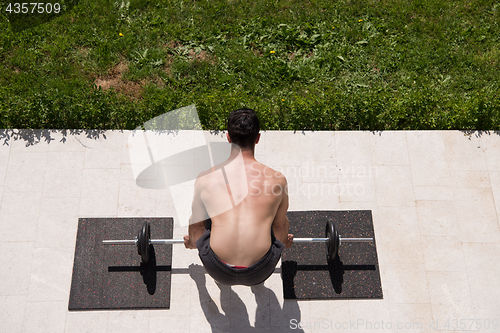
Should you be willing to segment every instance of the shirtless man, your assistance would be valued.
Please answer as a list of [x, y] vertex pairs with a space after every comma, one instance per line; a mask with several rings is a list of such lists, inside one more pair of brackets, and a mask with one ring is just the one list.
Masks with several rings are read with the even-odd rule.
[[185, 247], [189, 249], [198, 249], [200, 258], [209, 274], [218, 282], [229, 285], [254, 285], [264, 282], [273, 272], [283, 250], [293, 244], [293, 235], [288, 234], [289, 224], [286, 214], [288, 208], [287, 179], [280, 173], [255, 160], [254, 149], [260, 138], [260, 127], [258, 118], [254, 111], [249, 109], [240, 109], [232, 112], [229, 117], [227, 138], [231, 146], [231, 154], [227, 161], [201, 174], [196, 181], [188, 235], [184, 236]]

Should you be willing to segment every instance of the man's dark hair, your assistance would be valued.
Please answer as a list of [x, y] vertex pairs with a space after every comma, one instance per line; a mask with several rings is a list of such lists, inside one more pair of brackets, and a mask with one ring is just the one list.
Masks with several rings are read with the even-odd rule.
[[260, 130], [260, 123], [258, 118], [254, 110], [250, 109], [237, 109], [239, 110], [232, 111], [228, 118], [228, 122], [227, 126], [228, 132], [232, 142], [238, 145], [241, 149], [254, 148], [255, 142]]

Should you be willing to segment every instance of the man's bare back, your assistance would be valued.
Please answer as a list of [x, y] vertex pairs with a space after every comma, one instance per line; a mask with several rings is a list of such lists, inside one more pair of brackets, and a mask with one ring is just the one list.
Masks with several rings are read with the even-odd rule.
[[[199, 193], [199, 198], [212, 222], [210, 246], [219, 259], [230, 265], [243, 266], [250, 266], [255, 263], [267, 253], [271, 246], [271, 226], [276, 238], [282, 242], [287, 247], [291, 247], [292, 237], [288, 235], [288, 221], [286, 214], [288, 208], [287, 179], [280, 173], [255, 160], [252, 154], [241, 151], [243, 157], [244, 167], [240, 164], [227, 162], [208, 171], [198, 178], [195, 187], [195, 193]], [[204, 227], [204, 221], [192, 225], [190, 229], [198, 230], [198, 235]], [[229, 199], [238, 203], [228, 207]], [[220, 214], [222, 204], [230, 209], [223, 209]], [[193, 207], [193, 211], [202, 207]], [[192, 235], [196, 238], [196, 232]]]
[[[268, 252], [271, 246], [271, 228], [277, 215], [282, 220], [286, 219], [286, 213], [288, 206], [288, 198], [286, 194], [286, 179], [282, 174], [256, 161], [245, 162], [246, 176], [246, 183], [242, 186], [248, 190], [247, 196], [237, 205], [232, 209], [211, 218], [212, 222], [212, 229], [210, 243], [211, 248], [221, 260], [231, 265], [250, 266], [256, 262]], [[222, 183], [216, 175], [202, 184], [201, 195], [202, 201], [210, 205], [210, 201], [229, 192], [235, 193], [234, 185]], [[224, 168], [228, 179], [240, 178], [241, 170], [237, 170], [229, 165]]]

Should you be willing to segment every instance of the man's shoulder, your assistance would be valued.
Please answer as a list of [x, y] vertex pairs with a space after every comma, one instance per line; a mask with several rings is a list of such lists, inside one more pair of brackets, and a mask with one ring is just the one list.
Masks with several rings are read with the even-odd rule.
[[278, 170], [276, 170], [264, 164], [260, 163], [262, 169], [265, 176], [267, 177], [271, 177], [275, 179], [279, 182], [286, 183], [286, 178], [282, 172]]
[[214, 178], [216, 178], [218, 174], [216, 168], [210, 168], [210, 169], [203, 171], [199, 173], [194, 184], [198, 187], [202, 187], [214, 181]]
[[197, 179], [198, 180], [200, 180], [209, 175], [214, 171], [213, 169], [209, 169], [204, 171], [203, 171], [198, 174]]

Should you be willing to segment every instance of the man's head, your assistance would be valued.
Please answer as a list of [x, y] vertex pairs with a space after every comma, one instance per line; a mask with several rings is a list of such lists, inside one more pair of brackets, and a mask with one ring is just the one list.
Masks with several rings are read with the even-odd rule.
[[234, 111], [229, 114], [227, 128], [230, 141], [231, 142], [238, 145], [242, 150], [253, 149], [256, 142], [258, 142], [260, 127], [259, 119], [254, 111], [250, 109], [239, 109]]

